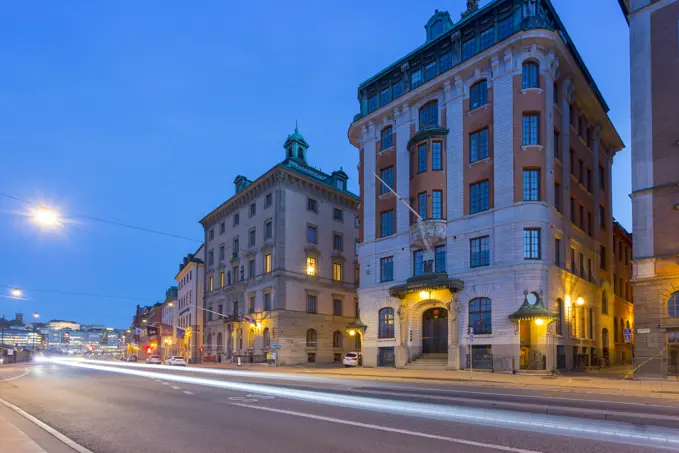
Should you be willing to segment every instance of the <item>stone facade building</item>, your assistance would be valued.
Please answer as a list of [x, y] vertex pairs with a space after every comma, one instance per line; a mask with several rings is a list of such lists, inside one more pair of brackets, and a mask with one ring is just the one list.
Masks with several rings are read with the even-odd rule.
[[179, 271], [175, 277], [178, 289], [178, 296], [176, 306], [177, 317], [172, 341], [177, 344], [176, 353], [188, 357], [191, 364], [199, 361], [203, 337], [203, 326], [204, 262], [205, 248], [202, 244], [195, 253], [189, 254], [184, 258], [179, 266]]
[[496, 0], [479, 9], [475, 1], [455, 24], [448, 13], [437, 11], [426, 25], [426, 43], [359, 86], [360, 111], [349, 128], [349, 140], [360, 152], [361, 230], [359, 295], [361, 319], [367, 326], [363, 334], [363, 365], [442, 366], [457, 370], [469, 366], [504, 371], [565, 369], [618, 360], [617, 345], [610, 337], [615, 301], [613, 286], [613, 225], [611, 213], [611, 170], [614, 154], [624, 146], [607, 115], [607, 105], [549, 0]]
[[356, 253], [358, 240], [357, 215], [358, 197], [347, 190], [348, 176], [341, 170], [326, 174], [308, 164], [308, 144], [296, 128], [284, 143], [286, 159], [253, 181], [241, 175], [234, 180], [236, 194], [201, 220], [205, 233], [206, 266], [205, 279], [205, 360], [225, 361], [239, 357], [246, 361], [264, 361], [270, 352], [276, 352], [278, 364], [338, 361], [345, 352], [356, 350], [360, 345], [346, 334], [357, 315], [356, 287], [358, 274]]
[[635, 296], [636, 342], [635, 363], [638, 367], [636, 377], [664, 377], [679, 374], [679, 76], [679, 0], [618, 0], [630, 26], [632, 159], [633, 257], [633, 281]]

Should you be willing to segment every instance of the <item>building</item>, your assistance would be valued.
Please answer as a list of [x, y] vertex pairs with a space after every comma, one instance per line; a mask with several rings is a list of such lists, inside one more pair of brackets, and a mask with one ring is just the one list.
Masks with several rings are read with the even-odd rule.
[[161, 322], [158, 324], [151, 324], [151, 327], [155, 327], [158, 329], [157, 336], [157, 342], [158, 348], [156, 352], [164, 359], [170, 356], [177, 355], [185, 355], [185, 351], [183, 345], [183, 340], [179, 339], [176, 331], [178, 324], [178, 286], [171, 286], [166, 290], [165, 299], [162, 304], [161, 313]]
[[204, 265], [205, 246], [201, 245], [195, 253], [186, 255], [179, 266], [179, 271], [175, 277], [178, 287], [177, 316], [178, 314], [177, 326], [180, 330], [176, 332], [185, 345], [185, 349], [192, 363], [198, 363], [200, 356], [200, 348], [202, 344], [203, 321]]
[[679, 0], [619, 0], [630, 28], [632, 169], [633, 247], [633, 280], [635, 299], [636, 341], [635, 350], [636, 378], [679, 376], [679, 236], [678, 232], [679, 218], [679, 79], [676, 75], [679, 71], [678, 25], [679, 21]]
[[127, 349], [127, 356], [136, 355], [140, 359], [145, 359], [148, 355], [159, 354], [158, 350], [160, 338], [163, 310], [163, 302], [158, 302], [153, 305], [141, 307], [137, 305], [136, 311], [126, 339]]
[[[348, 131], [350, 142], [360, 151], [361, 235], [359, 258], [361, 273], [359, 293], [361, 319], [364, 323], [363, 366], [439, 366], [454, 369], [469, 367], [502, 371], [569, 369], [592, 364], [614, 363], [619, 355], [608, 328], [614, 304], [611, 170], [614, 154], [624, 146], [607, 115], [608, 106], [549, 0], [493, 0], [481, 9], [474, 0], [456, 23], [447, 12], [436, 11], [425, 26], [426, 40], [421, 46], [358, 86], [360, 109]], [[394, 188], [402, 204], [381, 181]]]
[[205, 271], [205, 321], [204, 360], [224, 361], [239, 357], [243, 360], [264, 361], [267, 354], [275, 350], [279, 364], [296, 364], [310, 362], [329, 362], [340, 360], [343, 353], [356, 349], [357, 345], [345, 337], [347, 329], [356, 319], [356, 249], [358, 234], [356, 211], [359, 198], [347, 190], [348, 175], [340, 169], [328, 175], [308, 164], [308, 144], [296, 128], [284, 143], [285, 159], [253, 181], [241, 175], [235, 178], [235, 194], [201, 220], [205, 233], [206, 266]]

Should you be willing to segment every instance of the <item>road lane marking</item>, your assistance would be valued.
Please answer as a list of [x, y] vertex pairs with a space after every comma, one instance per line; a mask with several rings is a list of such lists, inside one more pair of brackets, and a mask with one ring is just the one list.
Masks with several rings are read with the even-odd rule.
[[8, 378], [0, 380], [0, 383], [4, 382], [8, 382], [13, 380], [18, 379], [25, 376], [26, 375], [30, 372], [30, 369], [26, 368], [24, 368], [24, 373], [23, 373], [20, 375], [10, 378]]
[[522, 449], [500, 445], [473, 441], [469, 440], [419, 432], [379, 425], [357, 422], [348, 420], [305, 413], [287, 410], [277, 409], [267, 407], [255, 406], [239, 403], [228, 403], [232, 405], [253, 409], [266, 411], [323, 421], [376, 430], [413, 436], [445, 441], [449, 442], [509, 452], [516, 453], [540, 453], [539, 451]]
[[184, 391], [182, 392], [188, 395], [192, 395], [195, 394], [189, 391]]
[[169, 387], [170, 383], [168, 382], [162, 382], [163, 385], [168, 385]]
[[0, 403], [11, 409], [58, 439], [76, 452], [81, 453], [95, 453], [90, 450], [80, 445], [55, 429], [33, 416], [24, 411], [20, 408], [0, 398]]
[[171, 388], [176, 390], [180, 390], [181, 388], [177, 386], [172, 386]]

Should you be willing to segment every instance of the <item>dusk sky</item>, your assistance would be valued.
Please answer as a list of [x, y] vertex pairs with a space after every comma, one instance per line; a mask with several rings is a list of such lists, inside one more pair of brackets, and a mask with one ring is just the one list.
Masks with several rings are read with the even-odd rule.
[[[41, 320], [62, 319], [121, 328], [129, 326], [136, 305], [162, 300], [185, 254], [195, 251], [203, 234], [198, 221], [234, 193], [233, 180], [238, 173], [254, 179], [284, 158], [283, 143], [298, 119], [300, 131], [309, 143], [309, 163], [328, 172], [341, 167], [350, 175], [349, 189], [357, 192], [357, 152], [348, 142], [347, 129], [358, 108], [357, 85], [425, 42], [424, 25], [436, 9], [449, 11], [456, 22], [467, 5], [465, 0], [335, 1], [304, 0], [243, 2], [127, 1], [108, 2], [6, 2], [0, 19], [0, 192], [63, 210], [197, 239], [193, 242], [78, 218], [68, 219], [58, 231], [41, 230], [27, 221], [27, 205], [0, 195], [0, 315], [40, 313]], [[616, 0], [551, 0], [610, 107], [609, 114], [625, 144], [630, 145], [628, 28]], [[631, 232], [630, 148], [621, 151], [614, 159], [613, 215]], [[25, 289], [26, 300], [7, 299], [11, 286]]]

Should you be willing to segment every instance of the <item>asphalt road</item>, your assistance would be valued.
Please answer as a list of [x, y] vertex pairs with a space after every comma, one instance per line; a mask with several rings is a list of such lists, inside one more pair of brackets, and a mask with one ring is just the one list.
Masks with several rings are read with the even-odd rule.
[[[656, 420], [658, 425], [671, 425], [679, 412], [679, 400], [660, 398], [656, 400], [615, 395], [582, 395], [519, 389], [503, 389], [469, 385], [439, 385], [305, 376], [223, 372], [219, 370], [167, 370], [163, 367], [149, 368], [104, 362], [63, 364], [48, 363], [29, 366], [26, 375], [10, 380], [24, 373], [24, 366], [0, 367], [0, 397], [31, 414], [95, 453], [119, 453], [141, 451], [146, 453], [277, 452], [406, 452], [421, 451], [482, 452], [509, 451], [517, 453], [538, 452], [635, 452], [664, 451], [659, 446], [679, 448], [679, 421], [674, 428], [603, 420], [597, 411], [641, 414], [638, 420]], [[571, 408], [570, 416], [552, 415], [560, 407]], [[553, 410], [519, 407], [508, 410], [512, 404], [527, 404]], [[490, 409], [487, 404], [508, 404], [503, 409]]]

